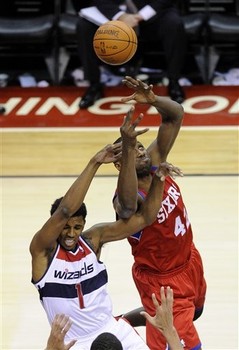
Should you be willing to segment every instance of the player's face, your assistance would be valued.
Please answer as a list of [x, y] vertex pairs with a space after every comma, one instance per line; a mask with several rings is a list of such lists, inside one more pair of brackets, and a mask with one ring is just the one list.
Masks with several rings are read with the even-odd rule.
[[83, 230], [85, 222], [82, 216], [77, 216], [75, 217], [71, 217], [68, 221], [58, 239], [58, 242], [67, 250], [72, 250], [75, 248], [78, 241], [79, 236]]
[[151, 166], [151, 160], [150, 156], [147, 151], [144, 147], [140, 142], [137, 142], [135, 150], [136, 150], [136, 170], [138, 177], [142, 177], [150, 174]]

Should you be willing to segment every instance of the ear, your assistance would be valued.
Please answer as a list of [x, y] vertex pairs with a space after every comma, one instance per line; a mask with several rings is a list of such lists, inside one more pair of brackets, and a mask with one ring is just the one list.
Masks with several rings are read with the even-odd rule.
[[115, 162], [114, 165], [117, 170], [120, 171], [121, 165], [121, 163], [119, 162]]

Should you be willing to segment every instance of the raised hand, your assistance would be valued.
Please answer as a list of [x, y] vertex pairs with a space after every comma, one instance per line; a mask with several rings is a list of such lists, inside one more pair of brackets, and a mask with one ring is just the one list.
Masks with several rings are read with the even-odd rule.
[[138, 79], [135, 79], [129, 76], [126, 76], [122, 81], [126, 86], [134, 90], [135, 91], [132, 95], [125, 97], [124, 97], [120, 100], [123, 102], [128, 102], [134, 100], [139, 103], [146, 104], [151, 104], [155, 102], [156, 100], [156, 96], [152, 90], [153, 89], [153, 85], [151, 84], [149, 85], [145, 83]]
[[137, 139], [136, 140], [137, 136], [146, 133], [149, 129], [150, 128], [145, 128], [141, 130], [136, 130], [136, 128], [140, 123], [143, 117], [143, 113], [140, 113], [138, 117], [133, 121], [133, 114], [135, 109], [134, 106], [132, 106], [125, 117], [122, 125], [120, 128], [121, 136], [124, 141], [126, 145], [131, 145], [129, 146], [135, 147]]
[[70, 328], [72, 324], [72, 323], [69, 318], [69, 317], [63, 314], [59, 314], [57, 315], [56, 315], [53, 321], [50, 335], [48, 339], [47, 346], [46, 350], [69, 350], [76, 342], [76, 340], [72, 340], [69, 344], [64, 344], [64, 339], [66, 334]]
[[159, 177], [161, 181], [164, 181], [167, 176], [172, 176], [170, 177], [175, 178], [175, 176], [181, 176], [182, 178], [183, 174], [182, 171], [177, 167], [176, 167], [171, 164], [167, 162], [164, 162], [159, 165], [157, 171], [156, 169], [155, 175]]
[[120, 159], [122, 151], [121, 153], [122, 146], [121, 143], [116, 143], [118, 144], [109, 144], [107, 145], [95, 155], [95, 159], [98, 163], [103, 164], [103, 163], [105, 164], [113, 162], [115, 162]]
[[153, 317], [144, 311], [140, 313], [145, 316], [145, 318], [159, 330], [164, 334], [164, 333], [168, 328], [172, 328], [173, 326], [173, 290], [169, 287], [167, 287], [165, 296], [165, 288], [161, 287], [160, 291], [161, 299], [161, 306], [159, 303], [154, 293], [152, 295], [152, 299], [155, 309], [156, 313]]
[[173, 290], [168, 286], [165, 293], [165, 287], [162, 286], [160, 290], [161, 302], [161, 306], [159, 303], [154, 293], [152, 295], [152, 300], [155, 308], [156, 314], [152, 318], [148, 313], [144, 311], [140, 312], [146, 319], [150, 323], [154, 326], [164, 335], [167, 342], [171, 350], [183, 350], [183, 347], [181, 343], [177, 332], [174, 326], [173, 319]]

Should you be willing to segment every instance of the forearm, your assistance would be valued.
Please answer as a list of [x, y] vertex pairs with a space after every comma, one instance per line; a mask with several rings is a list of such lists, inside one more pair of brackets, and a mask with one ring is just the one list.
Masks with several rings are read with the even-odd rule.
[[164, 163], [159, 164], [158, 168], [155, 173], [153, 178], [151, 184], [148, 194], [141, 208], [140, 212], [143, 217], [145, 222], [144, 221], [145, 226], [151, 225], [156, 218], [161, 206], [163, 195], [165, 178], [168, 176], [174, 177], [175, 175], [184, 176], [180, 169], [167, 162], [162, 162]]
[[144, 218], [145, 224], [145, 226], [148, 226], [152, 224], [156, 218], [159, 210], [161, 206], [162, 198], [163, 198], [164, 182], [165, 178], [157, 175], [155, 173], [148, 193], [146, 198], [143, 203], [141, 207], [141, 213]]
[[131, 164], [135, 164], [135, 149], [131, 147], [127, 147], [127, 145], [123, 145], [122, 152], [122, 156], [121, 167], [120, 172], [118, 177], [117, 192], [118, 192], [117, 199], [118, 204], [116, 206], [116, 210], [122, 218], [128, 218], [136, 212], [137, 208], [137, 202], [138, 192], [137, 194], [138, 183], [135, 166]]
[[159, 113], [161, 117], [161, 125], [159, 121], [159, 127], [157, 137], [148, 148], [152, 161], [152, 165], [156, 165], [160, 162], [166, 161], [167, 156], [171, 149], [177, 137], [179, 131], [182, 124], [184, 111], [181, 105], [176, 102], [164, 97], [155, 96], [154, 101], [150, 104], [155, 107]]
[[162, 121], [174, 122], [181, 123], [184, 113], [183, 107], [178, 103], [166, 97], [156, 96], [155, 97], [155, 101], [150, 104], [155, 107], [162, 117]]
[[96, 161], [95, 157], [93, 157], [88, 163], [85, 168], [80, 175], [72, 185], [66, 193], [61, 203], [61, 207], [64, 207], [66, 211], [67, 216], [69, 216], [69, 217], [75, 213], [79, 208], [83, 202], [86, 194], [88, 190], [94, 176], [101, 164], [100, 163]]
[[171, 350], [182, 350], [183, 348], [182, 344], [181, 344], [179, 336], [175, 328], [173, 326], [172, 328], [162, 332]]

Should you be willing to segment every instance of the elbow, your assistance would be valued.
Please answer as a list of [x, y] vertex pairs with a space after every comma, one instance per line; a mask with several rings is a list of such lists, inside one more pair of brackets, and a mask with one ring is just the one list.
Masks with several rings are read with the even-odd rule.
[[182, 105], [180, 103], [178, 106], [178, 116], [179, 120], [183, 120], [184, 114], [184, 109]]
[[120, 208], [118, 212], [119, 217], [123, 219], [128, 219], [133, 215], [136, 213], [137, 209], [136, 207], [132, 206], [125, 207], [124, 205], [124, 207], [120, 206]]
[[137, 206], [131, 205], [128, 206], [122, 205], [119, 204], [116, 209], [117, 213], [118, 214], [120, 218], [124, 219], [128, 219], [133, 215], [135, 214], [137, 210]]
[[60, 206], [59, 209], [59, 211], [62, 217], [68, 219], [73, 215], [73, 212], [72, 214], [70, 209], [71, 208], [69, 208], [65, 206]]
[[173, 122], [179, 123], [179, 122], [181, 123], [183, 119], [184, 115], [184, 109], [182, 105], [174, 101], [173, 100], [175, 108], [169, 114], [165, 115], [166, 120], [168, 120], [170, 122], [175, 121]]
[[118, 214], [120, 218], [124, 219], [128, 219], [133, 215], [135, 214], [136, 210], [131, 209], [129, 208], [130, 209], [125, 209], [121, 210]]
[[144, 218], [144, 224], [143, 222], [144, 227], [146, 227], [152, 225], [156, 219], [156, 216], [151, 217], [153, 216], [151, 215], [145, 215]]
[[145, 227], [152, 225], [155, 220], [155, 218], [153, 219], [150, 220], [150, 219], [145, 220]]

